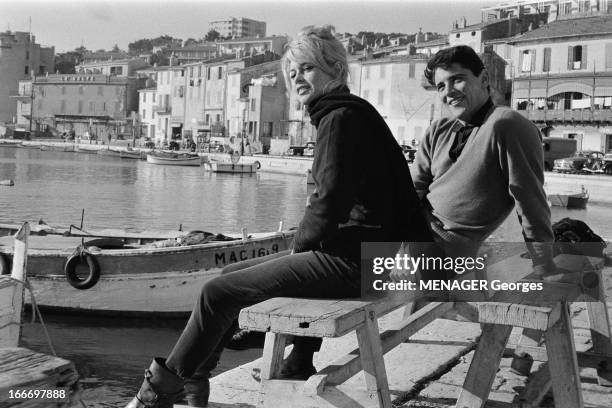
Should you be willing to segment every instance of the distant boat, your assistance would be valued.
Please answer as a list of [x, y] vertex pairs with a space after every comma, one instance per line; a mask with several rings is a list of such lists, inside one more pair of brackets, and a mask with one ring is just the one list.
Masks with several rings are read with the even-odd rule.
[[98, 150], [97, 154], [100, 155], [105, 156], [116, 157], [120, 157], [121, 152], [117, 150], [107, 149], [100, 149], [102, 150]]
[[187, 166], [201, 166], [201, 158], [196, 155], [187, 154], [167, 153], [151, 153], [147, 155], [147, 162], [158, 165], [164, 165]]
[[551, 206], [556, 206], [565, 207], [571, 209], [585, 209], [587, 205], [589, 197], [588, 191], [583, 187], [581, 193], [567, 194], [549, 194], [547, 197], [549, 202]]
[[142, 159], [142, 154], [140, 151], [132, 150], [122, 151], [124, 150], [120, 151], [120, 156], [121, 158], [132, 159]]
[[[152, 316], [181, 317], [187, 316], [193, 307], [193, 301], [205, 282], [219, 275], [225, 265], [283, 251], [289, 248], [296, 231], [283, 231], [228, 235], [206, 233], [202, 231], [195, 231], [147, 245], [127, 244], [121, 239], [100, 238], [87, 241], [81, 247], [81, 238], [52, 235], [42, 236], [30, 235], [28, 246], [28, 276], [38, 306], [49, 311], [105, 315]], [[13, 238], [0, 236], [0, 257], [7, 270], [12, 260]]]
[[207, 164], [210, 171], [220, 173], [226, 173], [249, 174], [256, 173], [257, 169], [257, 165], [254, 163], [247, 164], [245, 163], [239, 163], [235, 164], [233, 163], [213, 161], [209, 161]]
[[98, 154], [98, 150], [100, 149], [93, 149], [85, 148], [78, 146], [75, 148], [75, 152], [90, 154]]
[[42, 144], [44, 145], [40, 145], [40, 150], [43, 151], [53, 151], [70, 152], [74, 152], [75, 150], [75, 146], [71, 144], [67, 145], [46, 145]]

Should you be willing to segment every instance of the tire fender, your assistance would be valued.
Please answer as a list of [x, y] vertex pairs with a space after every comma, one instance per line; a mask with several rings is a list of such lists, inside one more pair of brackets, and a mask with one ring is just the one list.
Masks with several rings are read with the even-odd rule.
[[[70, 285], [77, 289], [84, 290], [91, 288], [97, 283], [100, 277], [100, 271], [98, 263], [94, 256], [90, 253], [86, 252], [77, 253], [70, 256], [67, 261], [64, 268], [65, 275], [67, 280]], [[89, 269], [89, 274], [85, 279], [81, 279], [76, 272], [76, 267], [81, 264], [86, 264]]]

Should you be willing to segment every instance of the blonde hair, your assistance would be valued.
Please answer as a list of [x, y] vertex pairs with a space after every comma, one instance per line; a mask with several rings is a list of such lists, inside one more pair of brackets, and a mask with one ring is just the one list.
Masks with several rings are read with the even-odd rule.
[[348, 65], [346, 51], [343, 45], [335, 36], [335, 28], [331, 25], [324, 25], [320, 27], [310, 26], [303, 28], [296, 38], [286, 45], [284, 54], [281, 60], [281, 65], [286, 86], [288, 90], [291, 89], [291, 81], [289, 77], [289, 67], [291, 62], [302, 63], [307, 62], [316, 66], [334, 79], [327, 84], [324, 91], [329, 92], [347, 85], [348, 75]]

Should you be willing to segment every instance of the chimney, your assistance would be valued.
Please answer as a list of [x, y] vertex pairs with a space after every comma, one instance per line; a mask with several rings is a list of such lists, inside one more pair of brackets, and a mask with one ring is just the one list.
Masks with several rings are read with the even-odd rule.
[[462, 28], [466, 28], [467, 26], [467, 20], [465, 16], [463, 17], [462, 18]]

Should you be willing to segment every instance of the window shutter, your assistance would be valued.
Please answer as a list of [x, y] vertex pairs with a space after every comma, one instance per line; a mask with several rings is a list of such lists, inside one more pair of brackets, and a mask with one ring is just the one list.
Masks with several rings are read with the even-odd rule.
[[582, 48], [582, 58], [581, 67], [582, 69], [586, 69], [587, 67], [587, 45], [583, 45]]
[[531, 58], [531, 65], [530, 70], [531, 72], [535, 72], [536, 64], [536, 51], [537, 50], [534, 49], [530, 50]]
[[568, 65], [567, 63], [568, 70], [572, 70], [573, 68], [573, 48], [572, 46], [568, 46]]
[[607, 69], [612, 68], [612, 43], [607, 43], [605, 46], [605, 68]]
[[543, 72], [550, 72], [551, 48], [546, 48], [544, 49], [543, 62]]
[[519, 53], [519, 60], [518, 69], [518, 73], [522, 72], [523, 62], [523, 50], [520, 50]]

